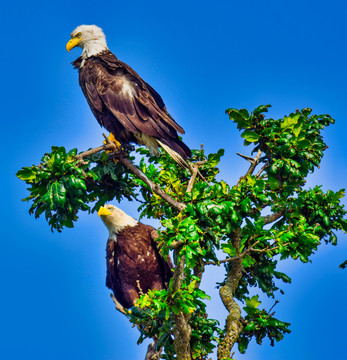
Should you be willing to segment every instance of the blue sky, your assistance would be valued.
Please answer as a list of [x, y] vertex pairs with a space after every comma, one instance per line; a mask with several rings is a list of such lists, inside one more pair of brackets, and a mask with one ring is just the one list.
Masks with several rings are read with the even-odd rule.
[[[221, 177], [233, 184], [245, 171], [248, 164], [236, 156], [236, 152], [247, 152], [235, 127], [224, 114], [225, 109], [231, 107], [252, 109], [261, 104], [272, 104], [271, 117], [282, 117], [298, 108], [311, 107], [315, 113], [329, 113], [337, 123], [323, 132], [329, 148], [326, 152], [319, 171], [309, 177], [309, 185], [322, 184], [324, 189], [337, 190], [346, 186], [346, 82], [346, 24], [347, 6], [343, 0], [319, 1], [189, 1], [161, 2], [157, 1], [107, 2], [84, 1], [71, 3], [64, 0], [57, 2], [5, 2], [0, 10], [1, 25], [5, 32], [2, 38], [1, 135], [4, 152], [1, 181], [3, 205], [0, 209], [2, 222], [0, 265], [2, 292], [1, 298], [0, 357], [4, 359], [62, 359], [107, 360], [144, 359], [145, 347], [136, 345], [137, 333], [114, 308], [105, 285], [105, 257], [106, 229], [96, 215], [82, 215], [75, 228], [53, 234], [43, 219], [36, 220], [28, 215], [28, 204], [19, 200], [27, 195], [25, 184], [13, 175], [21, 167], [38, 163], [42, 155], [54, 144], [81, 150], [100, 145], [102, 131], [91, 113], [79, 87], [77, 73], [69, 63], [81, 54], [79, 48], [67, 53], [65, 46], [73, 29], [79, 24], [96, 24], [104, 29], [110, 49], [133, 68], [162, 95], [169, 111], [186, 131], [184, 141], [194, 149], [203, 144], [209, 153], [222, 147], [227, 152], [221, 163]], [[279, 318], [292, 323], [292, 333], [274, 347], [252, 343], [247, 354], [237, 358], [259, 360], [333, 358], [344, 358], [347, 282], [347, 272], [337, 268], [347, 256], [346, 236], [340, 234], [338, 247], [321, 246], [310, 265], [288, 260], [279, 267], [293, 278], [293, 285], [287, 286], [275, 313]], [[223, 276], [217, 268], [207, 272], [203, 287], [216, 298], [208, 306], [210, 316], [222, 319], [225, 314], [213, 284]], [[120, 207], [137, 218], [137, 204], [122, 203]], [[268, 309], [272, 301], [264, 301]]]

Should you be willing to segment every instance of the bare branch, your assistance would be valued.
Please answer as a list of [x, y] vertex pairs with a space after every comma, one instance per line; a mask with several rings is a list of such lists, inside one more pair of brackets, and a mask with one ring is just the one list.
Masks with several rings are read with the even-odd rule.
[[195, 180], [199, 170], [198, 166], [194, 165], [196, 164], [191, 164], [191, 169], [192, 175], [189, 181], [186, 191], [186, 193], [191, 193]]
[[177, 241], [173, 241], [170, 246], [171, 246], [172, 249], [176, 249], [181, 246], [184, 242], [183, 240], [179, 240]]
[[124, 307], [118, 302], [113, 293], [111, 293], [110, 296], [115, 304], [116, 309], [122, 313], [122, 314], [127, 315], [127, 313]]
[[264, 223], [265, 225], [273, 222], [277, 220], [282, 216], [284, 215], [285, 211], [286, 210], [281, 210], [277, 212], [266, 216], [262, 217], [264, 219]]
[[74, 157], [79, 160], [85, 159], [84, 158], [99, 152], [107, 150], [114, 150], [115, 146], [116, 145], [110, 144], [106, 144], [108, 145], [103, 145], [86, 151], [79, 154]]
[[266, 168], [270, 166], [270, 163], [269, 162], [265, 164], [264, 165], [256, 175], [256, 178], [259, 178], [261, 174]]
[[[247, 249], [251, 251], [249, 252], [255, 252], [262, 253], [276, 250], [280, 248], [280, 246], [279, 245], [272, 247], [268, 247], [264, 249]], [[290, 242], [289, 242], [285, 243], [280, 245], [284, 247], [291, 244]]]
[[210, 261], [203, 263], [206, 265], [215, 265], [219, 266], [221, 264], [226, 263], [237, 260], [240, 256], [236, 256], [232, 258], [228, 258], [223, 260], [218, 261], [218, 262]]
[[252, 163], [251, 164], [248, 170], [245, 175], [240, 177], [237, 184], [238, 185], [242, 179], [246, 178], [247, 176], [253, 174], [254, 171], [259, 162], [259, 159], [262, 153], [262, 151], [260, 150], [258, 150], [257, 155], [253, 158], [237, 153], [240, 156], [244, 158], [248, 161]]
[[206, 179], [203, 176], [200, 172], [199, 169], [207, 160], [202, 160], [204, 161], [198, 161], [194, 163], [189, 163], [190, 167], [190, 170], [192, 175], [189, 181], [186, 191], [186, 193], [191, 193], [195, 180], [198, 174], [201, 178], [201, 179], [207, 183]]
[[254, 159], [252, 157], [238, 153], [236, 153], [237, 155], [250, 162], [253, 163]]

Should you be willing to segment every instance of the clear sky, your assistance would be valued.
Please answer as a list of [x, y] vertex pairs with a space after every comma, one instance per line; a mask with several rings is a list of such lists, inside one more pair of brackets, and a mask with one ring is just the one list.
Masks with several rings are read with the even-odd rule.
[[[324, 189], [338, 190], [346, 186], [346, 132], [347, 76], [346, 26], [347, 6], [344, 0], [240, 1], [129, 1], [25, 2], [5, 1], [0, 10], [1, 28], [1, 131], [3, 154], [1, 184], [2, 190], [0, 272], [2, 290], [0, 298], [0, 359], [101, 360], [144, 359], [145, 347], [135, 345], [138, 333], [120, 313], [116, 312], [105, 285], [105, 249], [107, 230], [96, 215], [82, 215], [75, 228], [53, 234], [43, 219], [36, 220], [27, 213], [29, 205], [19, 200], [27, 196], [25, 184], [14, 176], [20, 167], [39, 163], [41, 157], [53, 144], [81, 150], [100, 145], [102, 131], [91, 113], [79, 87], [77, 73], [69, 63], [81, 54], [77, 48], [68, 53], [64, 47], [73, 29], [79, 24], [96, 24], [104, 29], [110, 49], [133, 68], [162, 95], [169, 111], [186, 132], [183, 140], [193, 149], [203, 144], [209, 153], [223, 147], [226, 153], [221, 165], [221, 177], [233, 184], [245, 171], [248, 164], [236, 156], [236, 152], [247, 152], [235, 127], [223, 112], [230, 107], [252, 109], [261, 104], [272, 104], [271, 117], [282, 117], [298, 108], [311, 107], [315, 113], [329, 113], [336, 119], [336, 124], [323, 131], [328, 147], [319, 171], [310, 176], [308, 185], [322, 184]], [[337, 267], [347, 256], [346, 236], [339, 234], [339, 247], [321, 246], [310, 265], [289, 260], [279, 267], [293, 278], [293, 284], [287, 287], [275, 314], [282, 320], [291, 322], [292, 333], [272, 348], [266, 340], [262, 347], [252, 342], [246, 355], [237, 359], [268, 360], [341, 359], [345, 358], [347, 270], [343, 271]], [[203, 287], [216, 298], [208, 306], [210, 316], [222, 319], [225, 313], [213, 284], [222, 280], [220, 271], [207, 271]], [[118, 205], [134, 217], [138, 217], [136, 204], [123, 203]], [[265, 301], [268, 309], [273, 301]]]

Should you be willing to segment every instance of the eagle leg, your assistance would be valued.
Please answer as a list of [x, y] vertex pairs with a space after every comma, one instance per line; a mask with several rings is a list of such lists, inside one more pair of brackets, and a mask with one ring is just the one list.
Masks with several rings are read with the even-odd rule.
[[[124, 150], [122, 147], [121, 143], [117, 140], [115, 139], [114, 135], [110, 132], [109, 136], [107, 137], [103, 134], [105, 138], [104, 144], [107, 144], [114, 143], [118, 150], [118, 152]], [[106, 153], [111, 153], [112, 151], [108, 150], [110, 151], [106, 151]]]
[[119, 160], [115, 159], [115, 155], [117, 155], [125, 151], [125, 149], [118, 140], [116, 140], [112, 132], [111, 134], [111, 131], [108, 137], [104, 134], [102, 135], [105, 137], [104, 144], [109, 144], [113, 143], [116, 147], [117, 150], [106, 150], [106, 153], [114, 158], [113, 159], [113, 160], [116, 165], [119, 162], [117, 161]]

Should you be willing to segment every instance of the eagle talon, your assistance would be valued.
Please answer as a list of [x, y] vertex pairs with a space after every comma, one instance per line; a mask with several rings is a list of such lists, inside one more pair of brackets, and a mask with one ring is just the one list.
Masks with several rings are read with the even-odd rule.
[[110, 133], [110, 135], [108, 137], [104, 134], [103, 134], [105, 138], [104, 144], [112, 144], [117, 148], [114, 150], [106, 150], [106, 153], [112, 158], [114, 163], [117, 164], [119, 160], [115, 158], [118, 157], [125, 151], [125, 149], [118, 140], [117, 141], [112, 133]]

